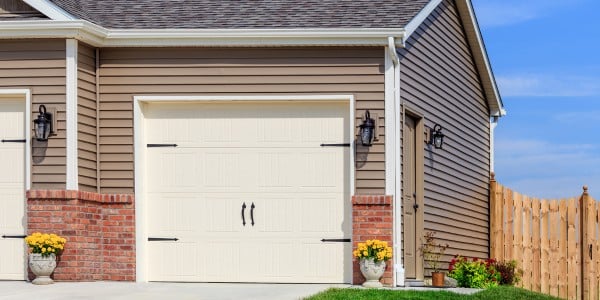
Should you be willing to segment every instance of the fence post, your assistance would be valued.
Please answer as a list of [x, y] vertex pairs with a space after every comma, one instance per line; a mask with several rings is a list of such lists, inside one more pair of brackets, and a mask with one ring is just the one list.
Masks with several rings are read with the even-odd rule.
[[499, 262], [504, 260], [502, 253], [503, 247], [502, 239], [503, 237], [502, 229], [503, 225], [503, 216], [502, 189], [497, 182], [495, 178], [495, 175], [492, 171], [490, 181], [490, 234], [491, 232], [490, 241], [490, 257], [497, 259]]
[[582, 288], [581, 289], [581, 300], [589, 299], [590, 292], [589, 289], [589, 276], [588, 271], [590, 266], [590, 260], [587, 252], [588, 252], [588, 207], [587, 207], [589, 200], [588, 187], [583, 185], [583, 193], [580, 198], [579, 208], [580, 218], [580, 259], [581, 267], [580, 280]]

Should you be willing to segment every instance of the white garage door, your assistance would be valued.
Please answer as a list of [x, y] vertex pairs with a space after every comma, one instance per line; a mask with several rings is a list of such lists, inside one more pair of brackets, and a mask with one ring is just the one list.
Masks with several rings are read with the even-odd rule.
[[[345, 143], [350, 140], [348, 106], [340, 103], [227, 103], [217, 104], [147, 104], [145, 111], [145, 136], [148, 144], [159, 144], [147, 148], [147, 187], [149, 242], [149, 281], [256, 282], [275, 282], [338, 283], [351, 281], [351, 243], [320, 240], [325, 239], [346, 239], [351, 237], [351, 218], [348, 181], [349, 177], [349, 147], [321, 147], [321, 143]], [[177, 241], [162, 240], [177, 237]]]
[[25, 105], [23, 100], [0, 98], [0, 170], [0, 216], [0, 280], [25, 280], [25, 274], [25, 248], [22, 236], [25, 232], [24, 221], [24, 194], [25, 168], [24, 163], [25, 145], [24, 141], [25, 135], [24, 123], [25, 113]]

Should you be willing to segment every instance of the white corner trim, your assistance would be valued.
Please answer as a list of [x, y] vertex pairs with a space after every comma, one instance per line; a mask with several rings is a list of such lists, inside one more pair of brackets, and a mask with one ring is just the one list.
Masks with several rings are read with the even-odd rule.
[[25, 164], [24, 169], [25, 167], [24, 177], [25, 185], [24, 187], [26, 191], [31, 189], [31, 170], [32, 166], [31, 157], [31, 121], [31, 91], [28, 89], [0, 89], [0, 97], [10, 97], [21, 98], [24, 100], [25, 110], [25, 120], [24, 118], [25, 126]]
[[498, 124], [498, 122], [499, 116], [492, 116], [490, 120], [490, 155], [490, 173], [495, 172], [495, 130]]
[[78, 148], [77, 99], [77, 71], [78, 49], [78, 41], [74, 39], [67, 39], [66, 42], [66, 190], [78, 190]]
[[406, 41], [417, 29], [437, 7], [443, 0], [431, 0], [418, 14], [414, 16], [411, 20], [405, 27], [406, 32], [403, 40]]
[[[145, 122], [143, 110], [145, 104], [153, 102], [196, 102], [201, 103], [231, 101], [247, 102], [270, 101], [293, 101], [316, 102], [323, 101], [348, 102], [349, 110], [349, 136], [350, 140], [349, 159], [349, 178], [348, 184], [351, 198], [355, 191], [355, 128], [355, 95], [315, 95], [281, 94], [283, 95], [223, 96], [171, 96], [167, 95], [153, 96], [133, 96], [133, 105], [134, 143], [134, 178], [136, 233], [136, 282], [148, 282], [148, 262], [147, 245], [148, 229], [147, 210], [145, 194], [146, 178], [146, 154], [144, 126]], [[347, 199], [348, 203], [352, 199]]]
[[65, 21], [68, 20], [73, 20], [77, 19], [50, 1], [46, 0], [22, 0], [26, 3], [48, 17], [53, 20]]

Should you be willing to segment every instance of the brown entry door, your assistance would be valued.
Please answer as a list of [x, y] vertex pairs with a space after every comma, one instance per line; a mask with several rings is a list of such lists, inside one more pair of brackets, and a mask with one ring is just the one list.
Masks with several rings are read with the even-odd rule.
[[422, 195], [418, 195], [418, 181], [420, 178], [417, 173], [418, 168], [418, 162], [423, 160], [418, 159], [418, 155], [421, 151], [417, 147], [422, 145], [418, 143], [417, 129], [419, 120], [407, 116], [404, 118], [403, 131], [403, 206], [404, 256], [405, 276], [408, 279], [423, 279], [423, 271], [422, 260], [418, 251], [422, 234], [422, 227], [421, 225], [423, 212]]

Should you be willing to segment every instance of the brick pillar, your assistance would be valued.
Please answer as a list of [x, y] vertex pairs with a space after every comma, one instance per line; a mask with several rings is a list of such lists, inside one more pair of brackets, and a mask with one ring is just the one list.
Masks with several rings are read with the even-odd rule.
[[[376, 195], [378, 196], [368, 195], [356, 195], [352, 197], [353, 213], [353, 250], [357, 248], [358, 242], [363, 242], [369, 239], [376, 239], [388, 242], [391, 247], [393, 244], [393, 215], [392, 196]], [[389, 286], [393, 286], [393, 270], [394, 258], [387, 261], [386, 270], [381, 280], [384, 285]], [[358, 260], [353, 259], [353, 284], [361, 284], [365, 281], [360, 271]]]
[[64, 237], [68, 240], [63, 253], [59, 256], [58, 264], [53, 276], [55, 280], [72, 281], [87, 281], [104, 280], [135, 281], [135, 234], [134, 201], [133, 195], [118, 195], [102, 194], [69, 190], [34, 190], [27, 192], [27, 230], [28, 234], [35, 232], [54, 233]]

